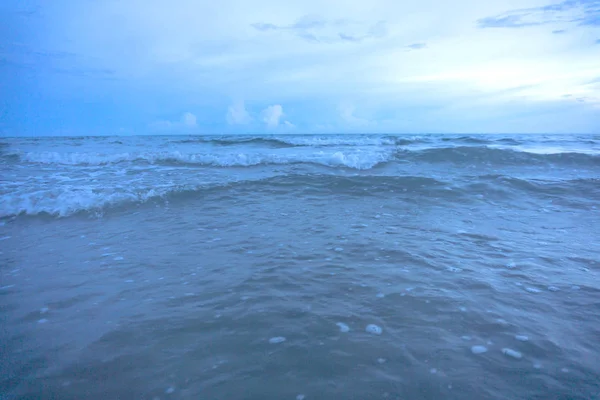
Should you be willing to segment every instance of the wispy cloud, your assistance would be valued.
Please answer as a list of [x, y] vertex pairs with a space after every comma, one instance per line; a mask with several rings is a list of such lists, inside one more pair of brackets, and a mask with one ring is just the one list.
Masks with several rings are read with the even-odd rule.
[[89, 62], [85, 62], [80, 56], [72, 52], [57, 50], [51, 50], [35, 49], [25, 45], [16, 43], [0, 44], [0, 65], [11, 66], [17, 68], [38, 72], [61, 74], [83, 77], [108, 78], [113, 78], [115, 73], [113, 69], [100, 67]]
[[356, 109], [354, 105], [343, 103], [338, 106], [338, 111], [343, 122], [348, 125], [354, 128], [367, 127], [372, 122], [367, 119], [359, 117], [355, 115]]
[[427, 44], [425, 43], [412, 43], [414, 44], [407, 45], [406, 48], [408, 48], [410, 50], [419, 50], [423, 49], [427, 47]]
[[559, 29], [561, 30], [554, 30], [553, 29], [552, 34], [565, 34], [567, 31], [563, 29]]
[[559, 3], [538, 7], [511, 10], [498, 15], [482, 18], [477, 21], [480, 28], [518, 28], [548, 24], [559, 23], [576, 23], [579, 25], [600, 26], [600, 0], [566, 0]]
[[329, 20], [316, 15], [305, 15], [292, 24], [286, 25], [280, 25], [261, 22], [250, 25], [255, 29], [262, 32], [280, 32], [292, 35], [309, 42], [320, 43], [327, 43], [352, 42], [356, 43], [371, 39], [384, 38], [387, 34], [387, 29], [385, 21], [379, 21], [373, 24], [361, 22], [340, 19], [338, 20]]

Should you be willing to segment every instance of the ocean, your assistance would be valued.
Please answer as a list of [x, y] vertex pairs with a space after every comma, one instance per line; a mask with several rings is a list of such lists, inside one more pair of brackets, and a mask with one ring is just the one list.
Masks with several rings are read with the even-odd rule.
[[234, 136], [199, 136], [0, 138], [0, 399], [599, 399], [600, 390], [600, 135], [242, 135]]

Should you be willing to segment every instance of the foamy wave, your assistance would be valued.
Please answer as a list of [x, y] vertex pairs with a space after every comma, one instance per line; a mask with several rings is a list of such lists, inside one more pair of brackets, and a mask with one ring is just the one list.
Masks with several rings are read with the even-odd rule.
[[101, 210], [104, 207], [126, 202], [142, 202], [161, 194], [152, 189], [138, 193], [132, 192], [96, 192], [91, 189], [54, 189], [56, 190], [38, 191], [34, 192], [9, 195], [3, 197], [0, 207], [0, 217], [4, 218], [23, 214], [30, 215], [47, 214], [57, 216], [68, 216], [83, 211]]
[[297, 136], [284, 137], [280, 136], [272, 139], [295, 146], [376, 146], [397, 145], [396, 138], [390, 137], [365, 137], [348, 135], [348, 136]]
[[312, 163], [334, 167], [345, 167], [357, 169], [370, 169], [380, 163], [391, 161], [392, 154], [388, 152], [370, 152], [364, 151], [344, 152], [340, 151], [334, 152], [326, 152], [320, 151], [304, 154], [223, 153], [225, 154], [214, 153], [188, 154], [175, 151], [170, 152], [130, 153], [111, 154], [91, 153], [59, 153], [55, 152], [29, 153], [21, 155], [21, 160], [32, 163], [70, 165], [96, 165], [96, 166], [126, 162], [143, 162], [152, 164], [159, 163], [177, 163], [224, 167], [245, 167], [266, 164], [281, 164]]

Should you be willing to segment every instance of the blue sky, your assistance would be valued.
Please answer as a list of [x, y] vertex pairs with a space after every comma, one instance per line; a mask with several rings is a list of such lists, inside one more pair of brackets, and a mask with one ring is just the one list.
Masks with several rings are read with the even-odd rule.
[[600, 0], [570, 0], [554, 2], [546, 0], [423, 0], [416, 2], [389, 0], [322, 1], [224, 0], [215, 2], [191, 0], [5, 0], [0, 3], [0, 13], [5, 17], [0, 29], [0, 134], [5, 135], [70, 135], [107, 134], [379, 132], [394, 133], [456, 132], [460, 133], [497, 132], [600, 133]]

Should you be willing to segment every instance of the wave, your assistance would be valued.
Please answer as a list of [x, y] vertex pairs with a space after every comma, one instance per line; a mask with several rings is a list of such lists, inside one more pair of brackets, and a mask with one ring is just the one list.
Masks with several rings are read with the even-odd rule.
[[422, 150], [416, 152], [407, 150], [401, 150], [397, 153], [399, 159], [433, 163], [448, 162], [456, 164], [476, 164], [481, 163], [489, 165], [516, 165], [549, 164], [547, 163], [574, 165], [600, 165], [600, 155], [596, 154], [569, 152], [555, 153], [547, 154], [530, 152], [525, 149], [512, 149], [502, 148], [466, 146], [458, 146], [460, 147], [438, 148], [434, 148]]
[[77, 152], [44, 152], [4, 153], [1, 158], [9, 163], [21, 162], [39, 164], [81, 166], [99, 166], [123, 163], [165, 164], [170, 165], [174, 164], [219, 167], [249, 167], [261, 165], [308, 164], [364, 170], [373, 168], [385, 163], [396, 162], [431, 163], [449, 163], [461, 165], [470, 165], [477, 164], [507, 166], [554, 164], [576, 166], [600, 166], [600, 155], [590, 150], [551, 149], [553, 151], [517, 147], [513, 148], [489, 146], [465, 146], [419, 149], [413, 149], [400, 146], [353, 148], [348, 149], [324, 148], [306, 148], [295, 150], [243, 149], [239, 152], [223, 151], [192, 153], [177, 151], [158, 151], [113, 153]]
[[407, 145], [415, 143], [422, 139], [418, 137], [405, 138], [390, 136], [363, 136], [359, 135], [321, 136], [305, 135], [283, 136], [242, 136], [212, 137], [196, 137], [183, 139], [175, 141], [174, 143], [209, 143], [214, 145], [227, 146], [250, 144], [260, 145], [274, 148], [297, 147], [320, 147], [343, 146], [384, 146]]
[[403, 199], [424, 204], [429, 201], [458, 201], [462, 203], [480, 200], [475, 194], [486, 193], [486, 199], [507, 198], [517, 196], [522, 193], [574, 200], [579, 197], [587, 204], [597, 204], [600, 199], [599, 179], [578, 179], [554, 181], [530, 180], [501, 175], [486, 175], [467, 177], [461, 181], [444, 181], [435, 178], [420, 176], [347, 176], [316, 174], [291, 174], [259, 179], [240, 179], [236, 181], [220, 182], [191, 185], [173, 184], [162, 186], [133, 187], [123, 186], [103, 189], [66, 187], [7, 194], [2, 197], [0, 204], [0, 218], [9, 218], [24, 215], [32, 216], [41, 215], [64, 217], [84, 213], [101, 213], [124, 207], [138, 206], [148, 202], [181, 199], [197, 199], [200, 193], [204, 196], [213, 195], [229, 198], [261, 193], [271, 196], [275, 193], [285, 193], [293, 196], [322, 195], [373, 197], [390, 196], [397, 200]]
[[21, 160], [30, 163], [69, 165], [98, 166], [128, 162], [142, 162], [152, 164], [188, 164], [204, 166], [229, 167], [244, 167], [274, 164], [278, 165], [285, 164], [312, 163], [332, 167], [346, 167], [360, 170], [372, 168], [381, 163], [392, 161], [393, 153], [378, 151], [374, 152], [364, 151], [344, 152], [340, 151], [332, 152], [317, 151], [307, 154], [221, 153], [207, 153], [189, 154], [176, 151], [164, 152], [126, 153], [113, 154], [91, 153], [60, 153], [56, 152], [26, 153], [20, 156]]
[[283, 190], [287, 193], [297, 191], [304, 195], [315, 192], [366, 196], [399, 190], [424, 191], [445, 188], [447, 184], [432, 178], [413, 176], [397, 176], [393, 177], [383, 176], [344, 176], [313, 174], [295, 174], [259, 179], [251, 179], [207, 184], [187, 185], [175, 185], [159, 187], [132, 188], [124, 187], [99, 189], [95, 188], [75, 188], [71, 187], [55, 188], [24, 193], [15, 193], [3, 196], [0, 206], [0, 218], [8, 218], [23, 215], [46, 215], [60, 217], [65, 217], [81, 213], [102, 213], [112, 208], [130, 205], [139, 205], [155, 200], [165, 200], [188, 197], [197, 198], [199, 193], [206, 195], [212, 192], [233, 189], [246, 190], [254, 193], [263, 190], [271, 194], [278, 190]]

